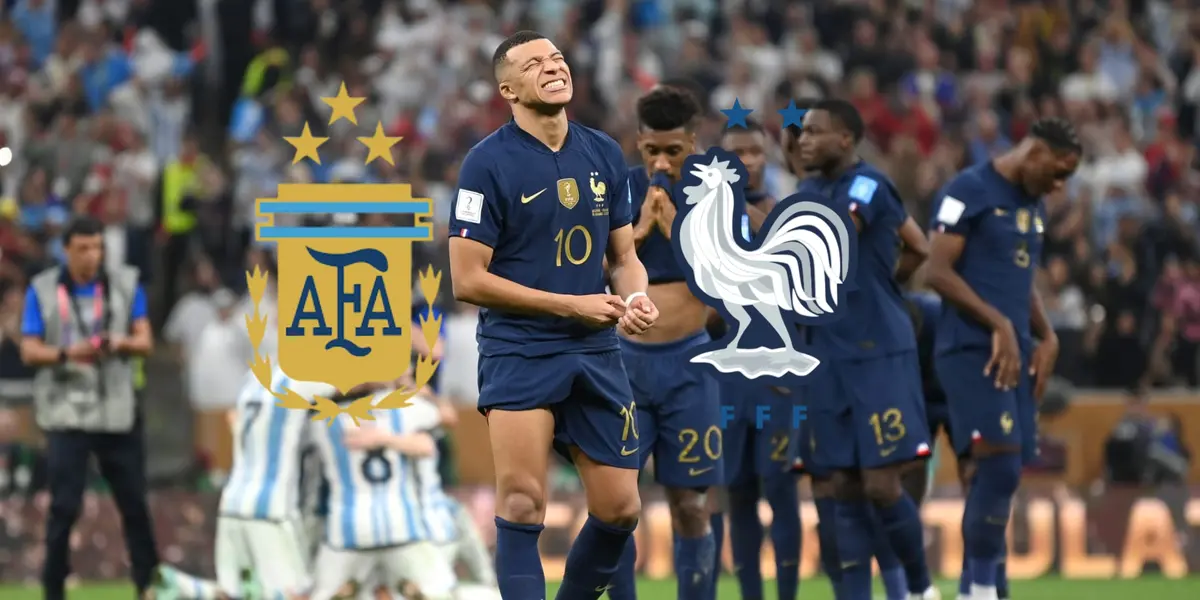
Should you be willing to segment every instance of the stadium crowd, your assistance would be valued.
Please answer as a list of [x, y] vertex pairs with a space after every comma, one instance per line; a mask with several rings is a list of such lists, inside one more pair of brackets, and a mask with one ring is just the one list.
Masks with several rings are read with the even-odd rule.
[[[889, 170], [917, 221], [927, 223], [932, 198], [950, 174], [1009, 148], [1038, 116], [1064, 115], [1077, 125], [1088, 154], [1065, 192], [1048, 198], [1047, 255], [1039, 279], [1063, 347], [1059, 372], [1075, 385], [1117, 388], [1200, 384], [1200, 203], [1200, 11], [1184, 0], [1060, 0], [1051, 2], [932, 0], [927, 2], [638, 0], [464, 2], [283, 0], [248, 3], [244, 14], [214, 2], [187, 9], [139, 0], [7, 0], [0, 21], [0, 137], [16, 158], [0, 172], [0, 396], [9, 407], [22, 403], [29, 374], [16, 353], [22, 292], [30, 274], [61, 257], [60, 230], [72, 214], [94, 214], [106, 223], [107, 260], [141, 267], [160, 335], [178, 349], [189, 401], [197, 411], [222, 411], [232, 405], [250, 351], [240, 316], [248, 310], [243, 272], [248, 263], [271, 267], [271, 253], [253, 244], [254, 198], [271, 196], [279, 182], [412, 182], [416, 195], [433, 198], [437, 223], [446, 222], [459, 159], [509, 114], [492, 81], [490, 55], [504, 34], [527, 27], [550, 35], [570, 56], [576, 88], [571, 118], [613, 134], [636, 163], [634, 101], [639, 94], [668, 79], [691, 87], [709, 110], [699, 129], [703, 147], [715, 142], [725, 122], [719, 110], [739, 101], [771, 132], [779, 132], [779, 110], [792, 98], [839, 95], [852, 99], [868, 124], [863, 156]], [[468, 406], [475, 402], [474, 307], [453, 304], [447, 275], [439, 299], [447, 311], [442, 393]], [[357, 125], [325, 126], [321, 98], [334, 96], [344, 81], [351, 96], [366, 96]], [[365, 148], [353, 140], [377, 121], [403, 141], [394, 148], [395, 166], [377, 160], [364, 168]], [[307, 121], [315, 135], [329, 135], [320, 164], [292, 164], [284, 137], [297, 135]], [[796, 184], [772, 148], [766, 181], [774, 196], [786, 197]], [[415, 264], [430, 263], [448, 274], [444, 224], [434, 243], [421, 245]], [[13, 416], [5, 412], [0, 431], [13, 436]]]

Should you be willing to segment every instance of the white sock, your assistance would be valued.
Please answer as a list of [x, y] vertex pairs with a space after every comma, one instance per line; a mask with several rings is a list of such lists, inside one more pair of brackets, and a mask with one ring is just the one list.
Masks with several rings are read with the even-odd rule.
[[970, 600], [999, 600], [997, 590], [995, 586], [983, 586], [976, 584], [972, 584]]

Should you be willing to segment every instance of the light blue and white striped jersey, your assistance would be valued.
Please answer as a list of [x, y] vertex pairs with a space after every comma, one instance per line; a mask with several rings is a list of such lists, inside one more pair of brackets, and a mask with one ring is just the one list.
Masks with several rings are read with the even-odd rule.
[[[455, 524], [455, 516], [450, 499], [444, 492], [439, 469], [440, 455], [435, 451], [433, 455], [416, 459], [420, 490], [420, 497], [426, 526], [429, 532], [429, 540], [435, 543], [444, 544], [456, 541], [458, 537]], [[410, 400], [413, 405], [424, 404], [436, 412], [437, 406], [418, 396]]]
[[[348, 415], [339, 415], [330, 426], [316, 421], [310, 427], [321, 457], [325, 478], [329, 484], [328, 511], [325, 530], [325, 544], [334, 549], [355, 550], [395, 546], [429, 538], [429, 529], [425, 522], [421, 501], [420, 477], [416, 460], [389, 449], [350, 450], [343, 441], [347, 430], [355, 426]], [[389, 411], [372, 411], [376, 421], [362, 424], [384, 429], [394, 434], [407, 435], [428, 431], [438, 426], [440, 419], [436, 409], [426, 403]]]
[[[222, 493], [220, 515], [244, 519], [273, 520], [293, 519], [299, 516], [300, 477], [302, 466], [302, 453], [310, 419], [309, 412], [282, 408], [276, 405], [277, 399], [254, 379], [253, 375], [248, 375], [237, 402], [233, 433], [234, 441], [233, 463], [229, 480]], [[290, 389], [310, 401], [317, 395], [330, 398], [337, 390], [328, 384], [292, 380], [277, 367], [272, 376], [272, 386], [279, 391]]]

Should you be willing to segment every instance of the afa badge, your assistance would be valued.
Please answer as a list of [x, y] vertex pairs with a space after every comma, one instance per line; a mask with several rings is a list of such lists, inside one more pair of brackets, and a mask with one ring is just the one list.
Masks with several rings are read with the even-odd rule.
[[[344, 393], [361, 384], [394, 380], [408, 372], [413, 335], [420, 335], [431, 349], [439, 337], [441, 317], [434, 317], [431, 308], [414, 324], [412, 244], [432, 239], [432, 225], [425, 220], [433, 213], [430, 199], [414, 198], [410, 184], [280, 184], [276, 198], [257, 199], [256, 239], [277, 243], [278, 273], [278, 360], [281, 368], [294, 379], [325, 382]], [[418, 359], [411, 386], [400, 388], [373, 404], [374, 395], [365, 396], [344, 407], [327, 398], [316, 398], [312, 403], [289, 390], [274, 390], [271, 379], [271, 359], [259, 353], [268, 320], [259, 310], [268, 277], [256, 268], [246, 276], [255, 312], [247, 317], [248, 334], [255, 350], [251, 370], [261, 385], [272, 391], [281, 407], [315, 412], [313, 419], [330, 422], [344, 412], [356, 422], [374, 419], [369, 412], [407, 407], [409, 399], [430, 382], [439, 363], [424, 355]], [[368, 227], [346, 226], [316, 227], [275, 225], [275, 215], [346, 214], [413, 215], [411, 227]], [[368, 148], [367, 164], [378, 158], [394, 165], [391, 148], [401, 138], [385, 136], [379, 123], [374, 136], [357, 138]], [[318, 148], [327, 138], [313, 137], [306, 123], [301, 137], [285, 139], [297, 149], [293, 165], [306, 157], [320, 164]], [[343, 117], [357, 125], [353, 110], [362, 99], [347, 97], [344, 83], [338, 97], [322, 99], [333, 109], [330, 125]], [[428, 268], [419, 274], [418, 286], [427, 306], [433, 307], [440, 284], [441, 273]]]

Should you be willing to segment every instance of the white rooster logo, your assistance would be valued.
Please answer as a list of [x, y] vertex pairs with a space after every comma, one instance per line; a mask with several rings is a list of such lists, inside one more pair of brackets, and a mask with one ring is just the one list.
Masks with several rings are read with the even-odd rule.
[[[736, 333], [726, 347], [696, 355], [691, 362], [710, 364], [723, 373], [739, 373], [751, 379], [763, 376], [808, 375], [820, 364], [818, 359], [795, 349], [788, 321], [815, 322], [835, 318], [841, 289], [852, 279], [854, 243], [848, 220], [821, 202], [803, 195], [789, 198], [776, 207], [759, 234], [760, 243], [753, 249], [746, 249], [734, 239], [735, 199], [734, 183], [741, 181], [741, 175], [729, 165], [738, 158], [714, 147], [703, 159], [711, 158], [710, 164], [689, 161], [690, 173], [700, 183], [683, 188], [688, 211], [677, 227], [679, 250], [691, 269], [694, 291], [715, 300], [736, 323]], [[778, 347], [741, 348], [742, 339], [754, 320], [750, 311], [758, 312], [783, 343]]]

